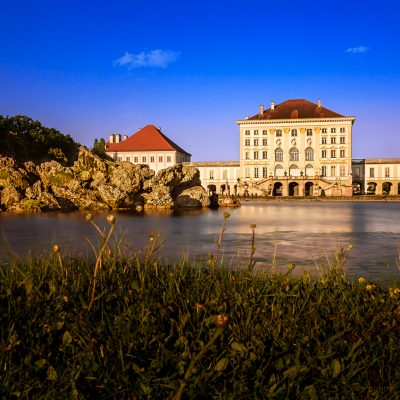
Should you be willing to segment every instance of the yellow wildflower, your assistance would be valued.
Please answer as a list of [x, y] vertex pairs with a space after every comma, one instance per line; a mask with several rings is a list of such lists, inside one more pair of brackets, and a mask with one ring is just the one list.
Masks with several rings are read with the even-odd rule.
[[366, 279], [362, 277], [359, 277], [358, 281], [361, 285], [362, 284], [366, 283]]
[[220, 326], [224, 326], [226, 325], [228, 321], [228, 317], [224, 315], [217, 315], [215, 321], [216, 325]]

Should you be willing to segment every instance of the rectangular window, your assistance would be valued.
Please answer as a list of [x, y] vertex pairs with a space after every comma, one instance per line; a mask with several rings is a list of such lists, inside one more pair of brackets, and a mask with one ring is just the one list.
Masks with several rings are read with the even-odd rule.
[[163, 161], [163, 157], [161, 156], [160, 155], [158, 159], [161, 164]]
[[146, 158], [144, 155], [142, 158], [142, 163], [146, 163]]
[[117, 157], [117, 161], [121, 162], [122, 161], [122, 157]]
[[263, 178], [267, 178], [268, 176], [268, 172], [267, 167], [263, 167]]
[[312, 136], [312, 129], [307, 129], [307, 136]]
[[327, 133], [327, 129], [326, 128], [322, 128], [322, 133]]
[[267, 142], [268, 144], [267, 139], [263, 139], [262, 144], [264, 145], [262, 146], [267, 146]]
[[258, 130], [254, 130], [254, 135], [258, 135], [259, 133], [259, 131]]
[[327, 155], [327, 151], [326, 150], [322, 150], [321, 157], [322, 158], [326, 158]]
[[245, 146], [250, 146], [250, 139], [245, 139]]
[[340, 129], [340, 133], [345, 133], [345, 128], [343, 127], [341, 128]]
[[263, 159], [267, 159], [267, 151], [263, 151], [262, 153], [262, 157]]
[[327, 138], [326, 137], [322, 137], [321, 141], [322, 139], [322, 144], [326, 144], [327, 142]]
[[389, 167], [385, 167], [385, 177], [388, 178], [390, 177], [390, 168]]
[[245, 135], [250, 135], [250, 130], [245, 130]]
[[336, 144], [336, 137], [331, 137], [331, 144]]
[[262, 133], [263, 135], [267, 135], [267, 130], [263, 130]]
[[226, 180], [228, 176], [227, 171], [228, 170], [223, 170], [223, 179]]
[[369, 171], [369, 176], [373, 178], [374, 176], [375, 178], [374, 169], [375, 168], [370, 168]]
[[209, 179], [212, 180], [214, 179], [214, 170], [210, 170], [209, 173]]
[[246, 167], [248, 168], [245, 168], [245, 178], [250, 178], [250, 168]]
[[292, 129], [291, 134], [292, 137], [297, 137], [297, 129]]
[[259, 169], [260, 168], [256, 167], [254, 169], [254, 178], [258, 178], [259, 176]]
[[354, 172], [355, 179], [356, 178], [360, 178], [360, 169], [359, 167], [355, 167]]
[[340, 176], [343, 177], [344, 177], [346, 172], [346, 168], [345, 165], [341, 165], [340, 168]]
[[150, 158], [150, 162], [153, 163], [154, 163], [155, 159], [154, 156], [151, 156]]
[[171, 156], [167, 156], [167, 162], [171, 162]]
[[255, 160], [259, 159], [259, 155], [258, 151], [255, 151], [254, 154], [254, 158]]
[[336, 175], [336, 166], [332, 165], [331, 168], [331, 177], [337, 176]]
[[336, 128], [331, 128], [331, 133], [336, 133]]
[[331, 150], [331, 158], [336, 158], [336, 150]]
[[276, 133], [276, 137], [282, 137], [282, 130], [277, 130]]
[[126, 159], [127, 162], [130, 162], [131, 158], [127, 156]]
[[345, 151], [346, 150], [342, 149], [340, 151], [340, 158], [345, 158]]
[[327, 166], [323, 165], [321, 168], [321, 175], [322, 177], [326, 177], [327, 175]]
[[259, 139], [254, 139], [254, 146], [258, 146], [259, 141], [257, 140]]
[[138, 163], [138, 157], [134, 157], [134, 163]]
[[343, 137], [340, 137], [340, 144], [345, 144], [345, 137], [341, 136]]
[[248, 159], [246, 160], [250, 159], [250, 153], [249, 152], [245, 152], [245, 159]]

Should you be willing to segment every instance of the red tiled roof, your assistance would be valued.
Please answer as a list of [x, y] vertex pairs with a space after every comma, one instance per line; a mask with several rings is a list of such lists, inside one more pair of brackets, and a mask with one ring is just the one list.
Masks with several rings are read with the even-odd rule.
[[257, 114], [249, 118], [251, 120], [278, 119], [298, 119], [321, 118], [333, 118], [342, 117], [344, 116], [326, 108], [304, 99], [299, 99], [295, 100], [288, 100], [282, 103], [275, 105], [274, 109], [266, 109], [263, 114]]
[[176, 151], [190, 155], [166, 136], [158, 129], [153, 125], [147, 125], [125, 140], [118, 143], [113, 143], [107, 142], [106, 147], [107, 152], [136, 151]]

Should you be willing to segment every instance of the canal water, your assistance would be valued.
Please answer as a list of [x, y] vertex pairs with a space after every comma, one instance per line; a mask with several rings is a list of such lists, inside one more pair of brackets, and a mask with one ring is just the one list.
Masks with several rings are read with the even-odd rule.
[[[224, 212], [230, 212], [230, 217], [227, 221], [220, 252], [227, 263], [234, 267], [247, 264], [251, 253], [251, 224], [255, 224], [255, 258], [258, 268], [268, 271], [275, 270], [286, 271], [289, 263], [294, 263], [298, 272], [304, 271], [315, 272], [325, 266], [333, 264], [333, 254], [341, 249], [353, 245], [344, 271], [351, 277], [363, 276], [384, 281], [400, 279], [399, 265], [400, 225], [400, 202], [351, 202], [299, 201], [253, 202], [249, 201], [236, 209], [200, 210], [177, 213], [170, 211], [146, 212], [140, 215], [129, 213], [117, 213], [116, 233], [126, 251], [140, 251], [148, 244], [149, 236], [155, 234], [162, 245], [158, 252], [162, 259], [175, 260], [184, 255], [188, 255], [190, 259], [207, 258], [209, 253], [216, 253], [216, 239], [220, 233]], [[0, 259], [4, 261], [10, 258], [50, 252], [52, 245], [58, 243], [64, 253], [93, 255], [92, 246], [99, 244], [99, 235], [85, 219], [86, 213], [76, 212], [72, 213], [46, 213], [34, 215], [11, 215], [0, 212]], [[93, 216], [100, 227], [108, 228], [107, 213], [98, 213]]]

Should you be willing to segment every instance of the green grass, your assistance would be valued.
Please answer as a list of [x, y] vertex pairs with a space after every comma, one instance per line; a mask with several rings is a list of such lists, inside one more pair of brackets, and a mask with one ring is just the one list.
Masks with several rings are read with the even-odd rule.
[[185, 259], [172, 265], [161, 265], [157, 257], [157, 239], [150, 236], [147, 250], [129, 255], [119, 242], [111, 250], [108, 243], [114, 227], [114, 221], [110, 219], [111, 227], [108, 232], [98, 229], [104, 240], [94, 260], [67, 257], [57, 245], [51, 255], [1, 266], [0, 271], [0, 399], [211, 399], [398, 399], [400, 386], [400, 290], [351, 281], [344, 276], [342, 266], [345, 261], [345, 250], [335, 257], [335, 265], [317, 277], [292, 276], [292, 265], [286, 274], [253, 273], [253, 261], [245, 269], [229, 270], [220, 262], [219, 249], [223, 232], [217, 241], [217, 253], [203, 263], [191, 264]]

